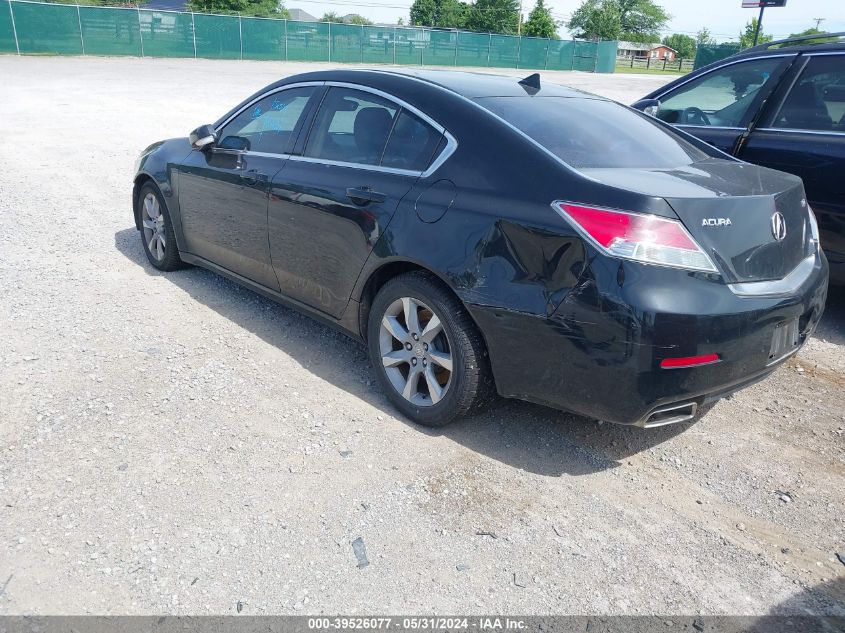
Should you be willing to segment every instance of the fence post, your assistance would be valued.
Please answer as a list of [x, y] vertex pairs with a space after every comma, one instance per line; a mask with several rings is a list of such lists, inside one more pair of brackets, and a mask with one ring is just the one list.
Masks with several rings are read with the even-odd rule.
[[240, 13], [238, 13], [239, 29], [240, 51], [240, 60], [243, 60], [243, 42], [242, 25], [242, 21]]
[[487, 62], [487, 67], [491, 66], [490, 65], [490, 61], [492, 42], [492, 33], [488, 32], [488, 41]]
[[551, 39], [547, 39], [547, 47], [544, 64], [544, 70], [548, 70], [548, 61], [550, 50]]
[[17, 54], [20, 55], [20, 50], [15, 21], [13, 8], [11, 0], [9, 0], [9, 8], [14, 39], [15, 40], [16, 50]]
[[331, 26], [332, 22], [330, 21], [326, 24], [328, 24], [328, 61], [331, 62], [332, 43], [331, 30]]
[[[80, 37], [81, 49], [82, 55], [85, 55], [84, 40], [82, 29], [80, 10], [78, 3], [76, 6], [77, 11], [78, 25], [80, 33]], [[11, 4], [10, 6], [10, 12], [11, 10]]]
[[396, 62], [396, 50], [397, 34], [397, 30], [395, 25], [393, 28], [393, 63], [395, 66]]
[[518, 35], [518, 41], [516, 63], [516, 69], [519, 69], [520, 58], [521, 54], [521, 43], [522, 37]]
[[454, 66], [458, 67], [457, 66], [458, 54], [458, 40], [460, 32], [460, 31], [456, 30], [455, 33], [455, 45]]
[[593, 72], [596, 73], [597, 71], [598, 60], [599, 52], [600, 40], [597, 40], [595, 46], [596, 46], [594, 50], [594, 67]]
[[145, 55], [143, 37], [141, 22], [140, 6], [136, 5], [137, 14], [139, 23], [139, 38], [141, 50], [141, 56], [144, 57]]
[[361, 62], [363, 65], [364, 59], [364, 25], [362, 22], [361, 27]]
[[191, 11], [192, 25], [192, 35], [194, 54], [195, 60], [197, 57], [196, 31], [194, 13], [195, 12]]
[[650, 69], [650, 65], [651, 55], [649, 54], [647, 54], [647, 64], [646, 68], [649, 69]]
[[285, 57], [285, 61], [288, 61], [288, 36], [287, 23], [287, 19], [285, 19], [284, 22], [284, 45]]
[[663, 69], [665, 72], [666, 68], [666, 64], [667, 60], [665, 56], [663, 62]]

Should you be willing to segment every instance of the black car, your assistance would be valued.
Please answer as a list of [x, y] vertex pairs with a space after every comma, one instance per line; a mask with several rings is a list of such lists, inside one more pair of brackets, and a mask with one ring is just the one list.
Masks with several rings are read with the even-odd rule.
[[400, 412], [423, 425], [441, 425], [489, 401], [494, 392], [620, 423], [651, 426], [692, 419], [705, 405], [767, 376], [808, 339], [822, 314], [829, 271], [799, 177], [739, 162], [669, 125], [615, 102], [558, 86], [540, 84], [537, 74], [523, 80], [470, 73], [339, 70], [302, 74], [274, 83], [189, 137], [155, 143], [141, 154], [134, 183], [134, 218], [151, 265], [171, 271], [184, 262], [204, 266], [279, 301], [302, 310], [366, 342], [379, 383]]
[[707, 66], [659, 89], [634, 105], [742, 160], [795, 174], [803, 179], [810, 205], [818, 217], [822, 244], [829, 260], [832, 281], [845, 284], [845, 128], [845, 34], [820, 35], [768, 43]]

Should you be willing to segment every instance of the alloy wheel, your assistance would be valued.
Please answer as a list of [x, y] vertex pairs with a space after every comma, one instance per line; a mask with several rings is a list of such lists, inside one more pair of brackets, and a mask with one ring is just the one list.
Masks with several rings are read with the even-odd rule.
[[145, 242], [151, 255], [158, 261], [163, 261], [166, 251], [166, 237], [164, 216], [161, 210], [160, 204], [154, 193], [148, 192], [142, 202], [141, 211], [141, 217], [143, 228]]
[[390, 383], [405, 400], [422, 407], [435, 405], [443, 399], [451, 384], [453, 368], [451, 348], [449, 340], [440, 318], [425, 303], [410, 297], [402, 297], [390, 304], [381, 320], [379, 335], [379, 348], [383, 366]]

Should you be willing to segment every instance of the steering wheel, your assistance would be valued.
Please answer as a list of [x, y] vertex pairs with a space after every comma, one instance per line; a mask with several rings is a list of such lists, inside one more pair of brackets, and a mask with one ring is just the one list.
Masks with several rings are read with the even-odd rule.
[[711, 123], [706, 113], [699, 108], [695, 107], [688, 107], [683, 110], [682, 118], [684, 123], [690, 125], [699, 125], [710, 126]]

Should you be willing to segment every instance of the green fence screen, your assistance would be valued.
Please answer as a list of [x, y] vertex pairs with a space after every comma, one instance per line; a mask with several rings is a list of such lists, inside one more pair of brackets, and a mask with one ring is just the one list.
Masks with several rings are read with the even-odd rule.
[[696, 50], [696, 55], [693, 69], [697, 69], [701, 67], [728, 57], [739, 52], [741, 48], [739, 44], [719, 44], [717, 45], [699, 45]]
[[339, 62], [344, 63], [488, 67], [615, 72], [616, 42], [597, 42], [547, 39], [450, 30], [295, 21], [132, 8], [117, 8], [44, 3], [25, 0], [0, 0], [0, 52], [25, 54], [134, 56]]

